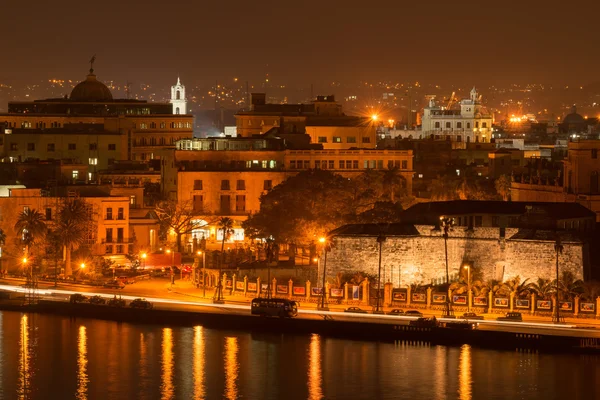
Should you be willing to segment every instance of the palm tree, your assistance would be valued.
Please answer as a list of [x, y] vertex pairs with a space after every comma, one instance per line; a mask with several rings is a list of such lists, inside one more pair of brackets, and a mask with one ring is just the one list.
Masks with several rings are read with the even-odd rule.
[[550, 279], [538, 278], [537, 282], [531, 284], [530, 286], [531, 290], [535, 292], [537, 296], [543, 299], [549, 298], [551, 294], [555, 291], [554, 283]]
[[599, 298], [600, 294], [600, 282], [596, 281], [594, 281], [584, 282], [582, 296], [585, 300], [590, 301], [595, 301], [598, 296]]
[[45, 219], [41, 213], [34, 209], [25, 208], [19, 215], [14, 227], [26, 248], [25, 253], [25, 257], [29, 257], [29, 247], [33, 244], [37, 243], [47, 234], [47, 228], [44, 221]]
[[482, 295], [486, 295], [491, 292], [493, 296], [494, 296], [499, 293], [502, 289], [503, 288], [501, 282], [498, 280], [492, 279], [485, 282], [484, 282], [478, 287]]
[[66, 199], [61, 205], [57, 217], [55, 228], [55, 232], [59, 242], [63, 247], [65, 251], [65, 275], [69, 276], [72, 275], [71, 258], [71, 254], [73, 250], [77, 250], [81, 245], [85, 243], [87, 230], [87, 223], [89, 219], [89, 210], [84, 200], [78, 199]]
[[222, 295], [222, 281], [221, 272], [222, 266], [224, 259], [224, 248], [225, 242], [228, 238], [233, 232], [233, 225], [234, 221], [228, 217], [221, 217], [218, 223], [219, 230], [223, 231], [222, 247], [221, 252], [221, 257], [219, 267], [219, 277], [217, 281], [217, 289], [215, 293], [214, 300], [219, 302], [223, 300]]
[[569, 271], [563, 271], [559, 284], [559, 289], [564, 295], [568, 299], [581, 295], [584, 291], [584, 282], [580, 279], [576, 279], [573, 273]]
[[521, 278], [519, 276], [515, 276], [515, 277], [504, 283], [503, 283], [502, 287], [509, 293], [513, 293], [516, 298], [519, 298], [527, 295], [531, 293], [531, 283], [528, 283], [529, 279], [527, 279], [521, 282]]

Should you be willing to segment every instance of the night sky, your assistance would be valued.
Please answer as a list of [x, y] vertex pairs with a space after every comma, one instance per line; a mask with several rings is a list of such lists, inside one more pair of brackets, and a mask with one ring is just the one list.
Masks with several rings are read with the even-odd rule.
[[88, 1], [75, 0], [35, 1], [31, 2], [0, 0], [3, 17], [0, 23], [0, 80], [19, 82], [51, 78], [84, 79], [92, 55], [97, 54], [96, 71], [100, 79], [150, 81], [159, 84], [172, 84], [173, 76], [179, 73], [186, 82], [201, 83], [237, 78], [256, 82], [269, 73], [271, 81], [289, 85], [321, 84], [332, 81], [353, 82], [363, 80], [420, 81], [439, 84], [483, 84], [532, 83], [585, 84], [597, 81], [600, 62], [598, 23], [600, 1], [549, 1], [531, 0], [495, 2], [473, 1], [345, 1], [328, 0], [276, 1], [122, 0]]

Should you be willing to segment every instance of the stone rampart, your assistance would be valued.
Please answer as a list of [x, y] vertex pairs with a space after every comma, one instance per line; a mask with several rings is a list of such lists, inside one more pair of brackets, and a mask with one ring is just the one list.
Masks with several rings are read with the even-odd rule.
[[[448, 245], [448, 262], [450, 279], [456, 278], [462, 265], [466, 263], [471, 264], [473, 277], [485, 280], [494, 279], [505, 281], [516, 276], [536, 282], [537, 278], [553, 279], [555, 275], [556, 254], [553, 240], [533, 240], [511, 239], [519, 230], [507, 227], [502, 238], [500, 228], [475, 228], [470, 230], [464, 227], [455, 227], [449, 232]], [[445, 282], [446, 277], [444, 239], [440, 230], [435, 230], [433, 226], [421, 226], [416, 226], [420, 235], [410, 236], [389, 236], [382, 246], [382, 276], [396, 286], [404, 286], [415, 283], [422, 284], [439, 284]], [[334, 276], [339, 272], [363, 271], [372, 274], [377, 274], [378, 268], [379, 246], [374, 236], [343, 236], [334, 238], [334, 246], [327, 256], [327, 276]], [[583, 278], [583, 247], [581, 242], [563, 242], [564, 250], [559, 256], [559, 271], [570, 270], [578, 278]], [[322, 277], [323, 256], [319, 265], [319, 277]]]

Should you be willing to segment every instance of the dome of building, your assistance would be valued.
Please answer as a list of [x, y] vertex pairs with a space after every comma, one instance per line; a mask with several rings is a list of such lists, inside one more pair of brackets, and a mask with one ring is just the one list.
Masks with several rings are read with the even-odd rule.
[[585, 125], [586, 123], [585, 119], [581, 115], [576, 112], [576, 108], [577, 107], [573, 106], [570, 113], [565, 116], [563, 120], [563, 124], [574, 125]]
[[96, 75], [93, 73], [93, 69], [90, 69], [90, 72], [87, 76], [86, 80], [81, 82], [74, 87], [70, 95], [70, 100], [81, 102], [108, 102], [113, 100], [112, 94], [106, 85], [96, 79]]

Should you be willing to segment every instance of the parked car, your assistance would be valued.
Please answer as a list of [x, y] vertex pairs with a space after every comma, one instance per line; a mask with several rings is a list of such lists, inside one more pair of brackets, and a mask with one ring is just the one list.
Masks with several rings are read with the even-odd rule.
[[118, 280], [122, 282], [122, 283], [126, 285], [128, 284], [132, 284], [135, 282], [135, 278], [131, 277], [124, 276], [120, 276], [116, 279]]
[[79, 303], [86, 302], [88, 301], [88, 297], [85, 296], [80, 293], [75, 293], [70, 296], [70, 302], [73, 303]]
[[115, 297], [111, 299], [107, 302], [107, 305], [115, 307], [123, 307], [126, 305], [126, 301], [119, 297], [118, 299], [115, 295]]
[[98, 295], [95, 295], [89, 299], [89, 303], [92, 304], [101, 305], [106, 304], [106, 300], [102, 297]]
[[120, 281], [115, 279], [116, 280], [113, 280], [105, 282], [103, 286], [106, 288], [124, 289], [123, 288], [125, 287], [125, 284]]
[[406, 316], [412, 316], [423, 317], [423, 313], [417, 310], [408, 310], [403, 314]]
[[506, 321], [521, 322], [523, 321], [521, 312], [508, 312], [505, 316], [499, 317], [496, 319], [499, 321]]
[[345, 308], [344, 312], [353, 313], [368, 313], [367, 311], [362, 309], [358, 307], [350, 307], [346, 309]]
[[400, 309], [393, 309], [388, 312], [387, 311], [387, 315], [394, 315], [398, 316], [401, 315], [405, 315], [405, 314], [404, 310]]
[[134, 308], [147, 309], [151, 309], [153, 308], [153, 304], [146, 300], [141, 298], [137, 298], [130, 302], [130, 307]]
[[438, 322], [436, 318], [435, 317], [429, 318], [424, 318], [422, 317], [415, 320], [410, 321], [409, 325], [413, 326], [422, 327], [436, 327], [438, 326]]
[[483, 320], [484, 318], [484, 317], [475, 313], [471, 312], [466, 312], [468, 313], [464, 313], [461, 318], [466, 319], [472, 319]]

